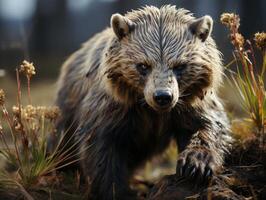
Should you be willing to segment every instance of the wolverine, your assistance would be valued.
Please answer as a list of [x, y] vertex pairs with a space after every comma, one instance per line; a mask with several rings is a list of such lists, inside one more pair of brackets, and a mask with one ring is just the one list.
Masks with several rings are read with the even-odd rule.
[[91, 199], [98, 200], [119, 200], [136, 199], [136, 194], [129, 188], [129, 181], [135, 170], [152, 157], [164, 151], [172, 140], [176, 141], [179, 153], [177, 160], [176, 172], [178, 176], [195, 180], [208, 180], [222, 168], [224, 158], [230, 147], [231, 140], [229, 123], [222, 103], [217, 94], [223, 78], [223, 68], [221, 54], [211, 36], [213, 25], [213, 19], [208, 15], [196, 19], [188, 10], [178, 9], [174, 6], [167, 5], [160, 8], [149, 6], [129, 12], [125, 15], [113, 14], [110, 21], [112, 25], [96, 35], [89, 40], [65, 62], [62, 68], [58, 84], [57, 104], [60, 108], [63, 116], [58, 125], [58, 130], [70, 134], [75, 134], [73, 142], [78, 141], [78, 155], [81, 159], [80, 165], [84, 174], [90, 182]]

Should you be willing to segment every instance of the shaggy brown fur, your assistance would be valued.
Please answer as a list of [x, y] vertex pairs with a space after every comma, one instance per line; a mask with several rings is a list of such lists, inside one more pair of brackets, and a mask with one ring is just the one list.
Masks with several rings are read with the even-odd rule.
[[177, 164], [177, 174], [187, 177], [196, 178], [201, 181], [205, 180], [222, 167], [225, 152], [228, 150], [231, 138], [228, 134], [229, 125], [220, 100], [217, 96], [217, 90], [222, 79], [222, 67], [220, 54], [210, 35], [212, 30], [212, 20], [208, 15], [196, 20], [189, 11], [182, 9], [177, 9], [173, 6], [165, 6], [160, 8], [148, 7], [128, 13], [124, 16], [115, 13], [111, 19], [111, 27], [96, 35], [86, 43], [66, 61], [61, 72], [57, 103], [62, 110], [64, 117], [57, 127], [61, 130], [65, 130], [70, 126], [78, 129], [77, 139], [83, 138], [79, 148], [82, 159], [81, 166], [91, 182], [91, 193], [93, 199], [134, 199], [135, 195], [128, 186], [128, 181], [135, 169], [153, 156], [165, 150], [171, 139], [176, 139], [180, 153]]

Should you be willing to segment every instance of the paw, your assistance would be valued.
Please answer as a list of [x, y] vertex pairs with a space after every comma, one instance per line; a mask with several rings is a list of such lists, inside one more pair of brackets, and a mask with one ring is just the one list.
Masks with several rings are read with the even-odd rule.
[[192, 147], [194, 148], [189, 148], [185, 150], [179, 155], [179, 160], [178, 158], [176, 172], [179, 176], [191, 179], [193, 179], [200, 183], [208, 181], [216, 171], [218, 169], [218, 165], [215, 162], [214, 153], [210, 150], [206, 148], [202, 147]]

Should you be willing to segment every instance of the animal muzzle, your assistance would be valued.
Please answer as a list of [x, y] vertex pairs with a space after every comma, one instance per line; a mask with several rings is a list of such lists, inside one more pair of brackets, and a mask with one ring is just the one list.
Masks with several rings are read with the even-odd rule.
[[173, 75], [172, 71], [170, 71], [164, 70], [166, 71], [159, 72], [157, 71], [153, 73], [148, 80], [144, 91], [144, 95], [147, 103], [155, 110], [159, 112], [167, 112], [171, 110], [174, 107], [178, 100], [179, 96], [179, 92], [177, 80], [176, 80], [174, 75]]
[[167, 107], [171, 105], [173, 100], [173, 95], [171, 91], [167, 90], [158, 90], [154, 92], [153, 96], [154, 102], [158, 105], [156, 106], [163, 107]]

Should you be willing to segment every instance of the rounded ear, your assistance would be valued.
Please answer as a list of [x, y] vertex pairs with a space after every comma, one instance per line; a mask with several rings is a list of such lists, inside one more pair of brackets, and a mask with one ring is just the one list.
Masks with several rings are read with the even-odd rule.
[[113, 14], [111, 18], [111, 26], [114, 32], [119, 39], [121, 39], [127, 35], [132, 31], [134, 26], [133, 27], [133, 22], [130, 21], [130, 20], [123, 16], [119, 14]]
[[190, 26], [190, 28], [191, 32], [197, 36], [203, 42], [208, 38], [212, 31], [213, 25], [213, 21], [211, 17], [207, 15], [195, 20]]

